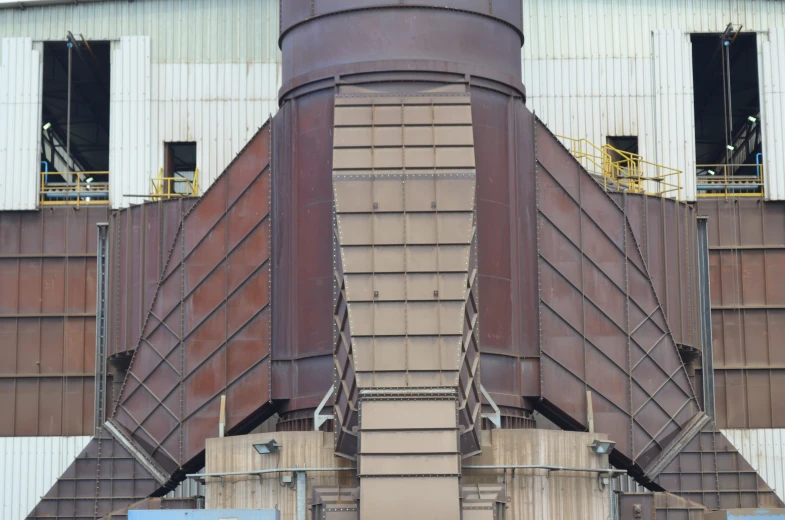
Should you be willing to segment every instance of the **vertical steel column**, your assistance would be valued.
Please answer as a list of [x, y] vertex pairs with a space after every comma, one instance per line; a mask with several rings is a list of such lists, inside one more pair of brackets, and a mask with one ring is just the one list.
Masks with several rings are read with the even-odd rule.
[[715, 407], [715, 391], [713, 351], [710, 290], [708, 230], [708, 218], [699, 216], [697, 220], [697, 248], [699, 299], [700, 303], [699, 312], [702, 352], [703, 410], [712, 420], [716, 420]]
[[306, 500], [306, 486], [307, 488], [306, 474], [303, 470], [296, 472], [296, 489], [297, 511], [297, 520], [306, 520], [306, 511], [307, 507]]
[[101, 428], [106, 419], [106, 404], [107, 340], [106, 317], [107, 313], [108, 239], [108, 223], [97, 223], [98, 233], [96, 268], [96, 344], [95, 367], [94, 412], [95, 429]]

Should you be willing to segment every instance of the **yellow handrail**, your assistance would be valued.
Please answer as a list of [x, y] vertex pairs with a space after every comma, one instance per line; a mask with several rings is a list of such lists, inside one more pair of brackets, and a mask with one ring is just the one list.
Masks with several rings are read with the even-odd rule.
[[[109, 171], [86, 171], [62, 173], [42, 171], [40, 181], [39, 206], [74, 205], [78, 207], [84, 205], [106, 205], [110, 204], [109, 195]], [[73, 181], [53, 182], [49, 180], [49, 176], [61, 176], [65, 178], [72, 177]], [[106, 176], [106, 181], [97, 182], [93, 180], [98, 176]]]
[[[195, 167], [193, 180], [183, 177], [165, 177], [163, 173], [163, 168], [159, 169], [158, 177], [151, 179], [152, 185], [151, 198], [158, 199], [168, 199], [182, 197], [194, 197], [199, 195], [199, 169]], [[186, 188], [179, 194], [175, 189], [177, 183], [186, 183]]]
[[697, 198], [740, 197], [748, 197], [761, 198], [765, 197], [763, 168], [763, 164], [703, 164], [697, 166]]
[[616, 148], [610, 145], [598, 146], [584, 138], [578, 139], [566, 136], [555, 136], [565, 142], [569, 150], [587, 171], [601, 178], [601, 184], [606, 191], [625, 191], [656, 196], [681, 198], [681, 171], [676, 169], [644, 160], [641, 155]]

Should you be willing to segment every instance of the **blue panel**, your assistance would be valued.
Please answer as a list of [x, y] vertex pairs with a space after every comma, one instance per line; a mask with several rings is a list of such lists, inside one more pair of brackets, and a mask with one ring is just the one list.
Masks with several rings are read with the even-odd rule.
[[260, 510], [238, 510], [161, 510], [139, 511], [129, 511], [129, 520], [280, 520], [280, 511], [270, 509]]

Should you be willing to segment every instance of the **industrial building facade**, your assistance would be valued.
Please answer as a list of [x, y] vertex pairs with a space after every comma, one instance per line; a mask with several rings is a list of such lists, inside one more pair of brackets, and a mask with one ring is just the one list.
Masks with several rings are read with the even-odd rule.
[[[494, 402], [507, 429], [530, 428], [545, 415], [563, 429], [584, 431], [592, 397], [555, 397], [577, 371], [561, 354], [559, 343], [531, 337], [537, 325], [572, 346], [563, 325], [570, 311], [541, 289], [536, 301], [510, 295], [534, 278], [566, 293], [580, 285], [581, 301], [600, 301], [555, 258], [576, 244], [614, 237], [611, 231], [594, 236], [585, 223], [566, 242], [555, 207], [568, 208], [567, 199], [544, 199], [559, 186], [582, 186], [573, 197], [585, 217], [623, 228], [617, 262], [650, 281], [658, 304], [648, 309], [627, 278], [626, 294], [681, 355], [685, 376], [671, 372], [628, 411], [630, 440], [613, 438], [620, 458], [612, 461], [645, 482], [715, 509], [729, 506], [718, 481], [715, 503], [676, 470], [657, 466], [651, 445], [668, 457], [670, 437], [697, 427], [681, 414], [704, 411], [755, 471], [733, 467], [738, 480], [758, 472], [754, 496], [766, 496], [765, 485], [783, 499], [785, 489], [785, 305], [785, 162], [785, 2], [753, 0], [669, 1], [638, 0], [490, 2], [482, 16], [522, 29], [525, 40], [518, 65], [463, 88], [434, 74], [417, 79], [401, 98], [383, 88], [384, 75], [318, 90], [319, 61], [284, 45], [284, 36], [308, 49], [297, 30], [319, 16], [319, 1], [238, 0], [34, 1], [0, 2], [0, 262], [0, 411], [0, 463], [13, 482], [0, 491], [0, 517], [97, 518], [128, 505], [117, 497], [148, 496], [206, 465], [208, 471], [238, 471], [214, 453], [249, 448], [241, 442], [205, 448], [203, 431], [213, 431], [223, 395], [228, 403], [227, 432], [245, 434], [276, 412], [279, 433], [313, 428], [313, 413], [333, 381], [355, 378], [369, 416], [389, 405], [377, 386], [452, 388], [445, 358], [475, 359], [465, 339], [477, 335], [485, 372], [509, 379], [474, 384], [458, 377], [467, 396], [458, 408], [459, 423], [432, 427], [463, 431], [451, 456], [483, 453], [480, 464], [509, 465], [479, 434], [489, 420], [467, 410]], [[428, 288], [436, 307], [396, 294], [394, 276], [413, 284], [410, 260], [384, 270], [388, 285], [362, 266], [362, 248], [376, 262], [378, 239], [361, 220], [377, 211], [423, 229], [418, 245], [436, 250], [435, 285]], [[31, 512], [84, 447], [121, 451], [113, 465], [137, 464], [132, 492], [97, 494], [92, 512]], [[559, 176], [553, 133], [594, 177], [607, 179], [604, 157], [657, 174], [604, 187], [621, 210], [585, 211], [598, 197], [579, 177]], [[392, 178], [401, 170], [433, 169], [433, 201], [414, 211], [378, 196], [382, 179], [365, 185], [352, 175], [378, 170]], [[482, 253], [500, 247], [482, 227], [500, 211], [540, 221], [537, 237], [505, 228], [519, 263], [526, 245], [537, 245], [537, 268], [488, 264]], [[495, 160], [491, 150], [507, 153], [522, 179], [527, 153], [544, 175], [529, 203], [509, 201], [481, 176]], [[358, 453], [353, 412], [361, 399], [336, 383], [335, 453], [372, 460], [375, 453]], [[540, 308], [537, 322], [477, 313], [482, 332], [471, 331], [478, 292], [512, 300], [511, 313]], [[590, 370], [632, 380], [635, 367], [606, 369], [590, 360], [585, 329], [581, 388], [607, 395]], [[687, 469], [719, 436], [702, 432], [675, 459]], [[700, 237], [707, 239], [710, 309], [701, 307]], [[267, 502], [228, 501], [208, 479], [207, 502], [222, 507], [263, 507]], [[416, 326], [437, 343], [419, 343], [442, 361], [408, 356]], [[637, 431], [635, 415], [659, 400], [665, 419]], [[533, 120], [511, 102], [509, 110], [483, 81], [504, 84], [511, 99], [524, 100]], [[426, 129], [434, 158], [418, 157], [422, 142], [407, 148], [407, 133]], [[406, 343], [405, 358], [380, 355], [381, 337]], [[340, 321], [352, 322], [351, 331], [337, 328], [336, 360], [354, 357], [354, 364], [333, 363], [329, 336]], [[588, 500], [593, 519], [618, 514], [617, 507]], [[521, 491], [547, 482], [533, 476], [511, 500], [529, 504], [537, 499]], [[534, 142], [502, 150], [497, 143], [529, 132]], [[543, 507], [527, 517], [579, 514]], [[737, 482], [738, 505], [750, 505], [750, 491]], [[402, 147], [404, 159], [388, 158], [375, 162], [390, 147]], [[129, 446], [148, 449], [152, 462], [140, 463]], [[700, 332], [701, 312], [711, 314], [710, 336]], [[433, 401], [405, 397], [435, 416]], [[553, 460], [522, 457], [516, 464], [557, 464]], [[518, 42], [503, 43], [497, 69]], [[306, 438], [302, 449], [333, 456]], [[646, 353], [664, 367], [673, 363], [653, 353], [659, 342]], [[707, 410], [706, 384], [713, 389], [713, 414]], [[467, 323], [445, 325], [449, 311]], [[116, 433], [102, 427], [109, 418], [121, 426]], [[276, 316], [277, 301], [295, 316]], [[376, 318], [379, 297], [390, 313]], [[382, 135], [397, 124], [403, 138]], [[265, 400], [255, 404], [242, 396], [255, 392]], [[317, 238], [336, 234], [332, 249]], [[454, 354], [447, 344], [453, 339], [465, 349]], [[181, 421], [167, 424], [159, 408]], [[385, 325], [398, 319], [407, 324], [402, 330]], [[333, 280], [333, 256], [343, 259]], [[721, 477], [703, 467], [692, 474]], [[705, 215], [705, 236], [694, 222]], [[330, 265], [301, 260], [324, 256]], [[424, 324], [412, 322], [414, 304]], [[554, 439], [565, 447], [582, 440]], [[446, 204], [439, 194], [465, 201]], [[457, 0], [455, 11], [473, 11]], [[501, 432], [495, 450], [509, 441]], [[586, 251], [581, 266], [595, 263]], [[321, 487], [345, 484], [337, 477]], [[532, 433], [533, 444], [550, 442]], [[267, 121], [283, 106], [276, 124]]]

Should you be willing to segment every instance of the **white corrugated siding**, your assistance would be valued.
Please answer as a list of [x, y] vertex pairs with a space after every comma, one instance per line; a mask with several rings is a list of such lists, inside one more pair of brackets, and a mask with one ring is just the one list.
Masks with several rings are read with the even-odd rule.
[[557, 133], [590, 140], [601, 146], [608, 135], [638, 135], [641, 154], [647, 159], [685, 171], [685, 192], [690, 200], [694, 198], [694, 121], [691, 58], [689, 33], [722, 32], [728, 23], [743, 24], [745, 31], [758, 31], [763, 50], [763, 62], [760, 67], [763, 98], [765, 143], [764, 156], [769, 198], [785, 201], [785, 32], [785, 2], [746, 0], [598, 0], [591, 2], [572, 0], [528, 0], [523, 3], [526, 42], [523, 48], [523, 77], [529, 99], [528, 105]]
[[763, 134], [764, 173], [766, 180], [767, 197], [774, 200], [785, 200], [785, 28], [770, 29], [768, 41], [759, 42], [760, 56], [759, 63], [762, 77], [761, 94], [761, 99]]
[[29, 37], [35, 40], [64, 40], [68, 31], [92, 40], [115, 40], [123, 36], [150, 36], [152, 41], [152, 61], [158, 63], [174, 63], [271, 62], [280, 61], [277, 39], [279, 21], [278, 0], [137, 0], [82, 3], [71, 2], [67, 5], [0, 9], [0, 35]]
[[722, 431], [735, 447], [778, 495], [781, 499], [785, 500], [785, 429], [731, 429]]
[[39, 180], [39, 152], [41, 129], [41, 76], [42, 64], [41, 53], [35, 49], [31, 38], [3, 38], [0, 43], [0, 137], [0, 210], [36, 210]]
[[110, 171], [112, 206], [118, 208], [141, 202], [139, 195], [150, 194], [151, 178], [157, 175], [164, 162], [164, 142], [197, 142], [197, 161], [201, 191], [205, 191], [277, 108], [277, 92], [280, 82], [280, 66], [276, 63], [151, 63], [151, 50], [153, 43], [148, 36], [124, 37], [114, 46], [112, 68]]
[[45, 495], [56, 481], [90, 441], [91, 437], [15, 437], [10, 438], [0, 438], [0, 470], [3, 480], [0, 486], [0, 518], [11, 520], [23, 520], [37, 503], [41, 496]]

